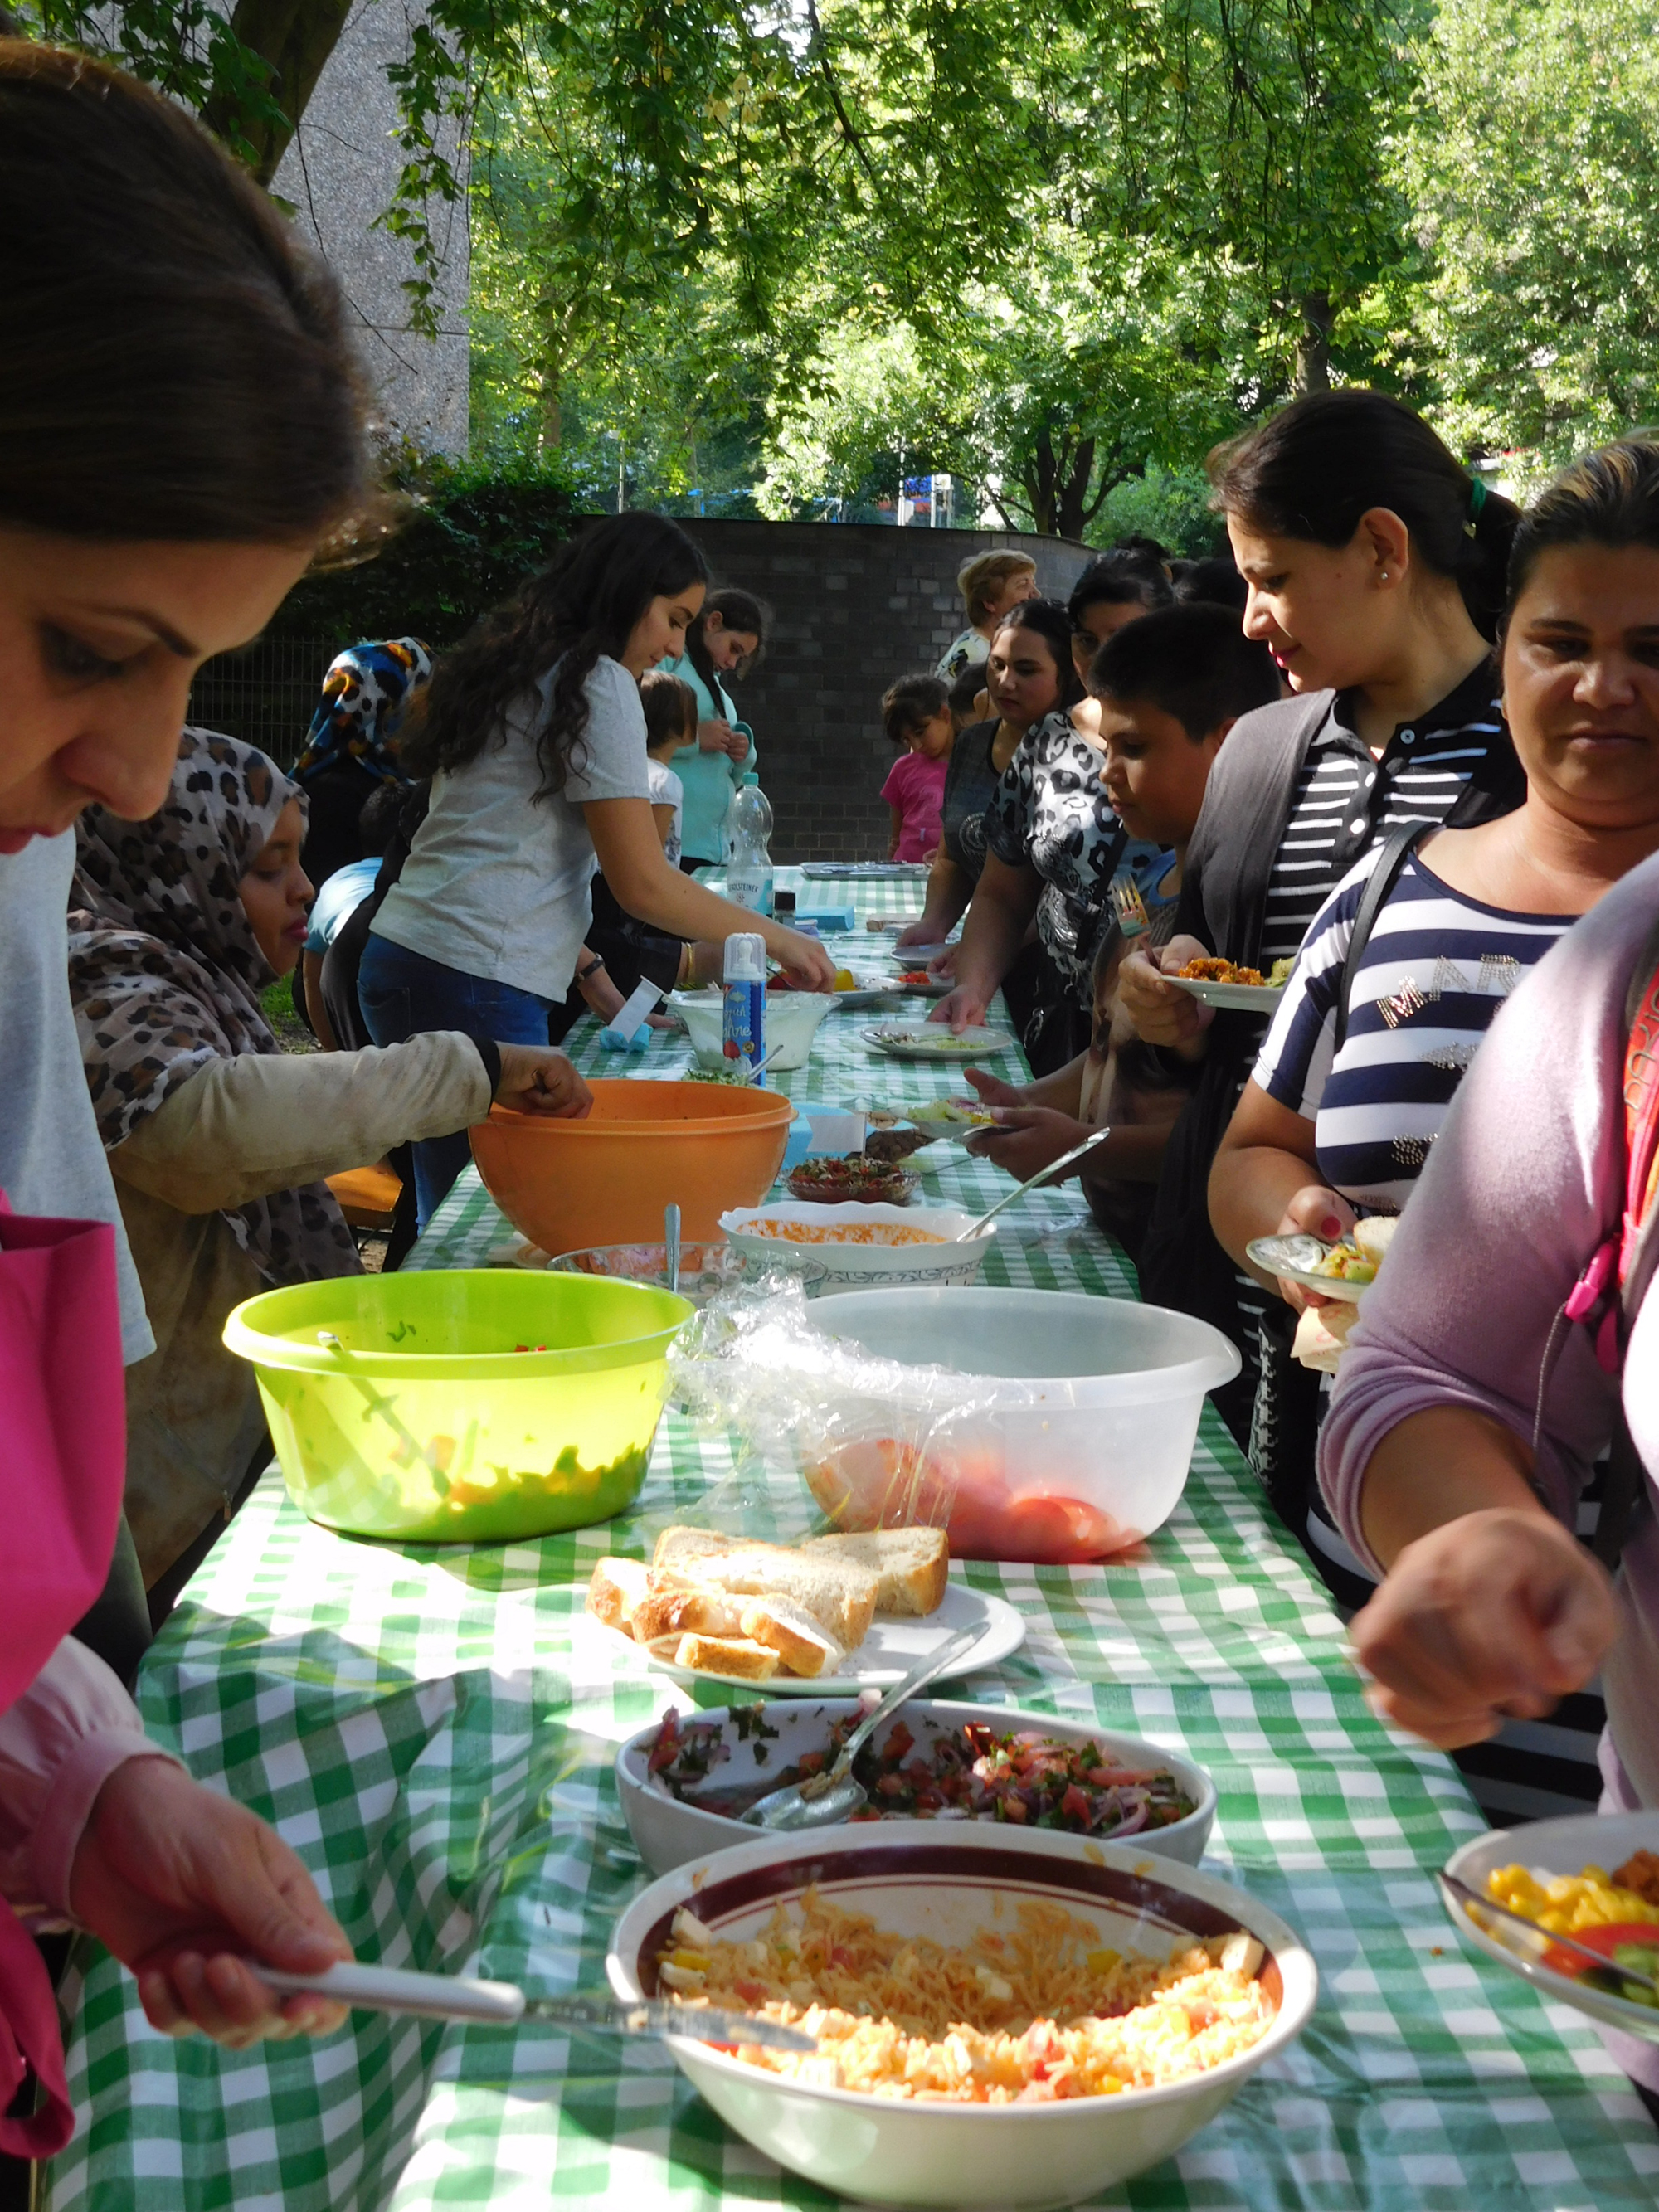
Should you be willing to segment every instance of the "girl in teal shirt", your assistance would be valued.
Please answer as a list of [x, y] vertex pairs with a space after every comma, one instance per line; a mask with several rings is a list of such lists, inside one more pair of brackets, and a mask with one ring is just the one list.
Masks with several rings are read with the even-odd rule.
[[734, 791], [757, 764], [757, 749], [749, 725], [738, 721], [723, 682], [748, 674], [763, 651], [769, 617], [763, 603], [744, 590], [727, 586], [711, 592], [687, 635], [684, 653], [659, 665], [690, 685], [698, 701], [696, 742], [675, 756], [672, 764], [684, 788], [681, 866], [688, 871], [700, 865], [720, 863], [724, 858], [723, 823]]

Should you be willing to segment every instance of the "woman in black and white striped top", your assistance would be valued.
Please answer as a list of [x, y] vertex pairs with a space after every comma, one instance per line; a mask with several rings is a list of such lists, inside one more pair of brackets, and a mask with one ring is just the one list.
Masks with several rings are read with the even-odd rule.
[[[1510, 729], [1528, 787], [1517, 811], [1476, 828], [1429, 830], [1408, 852], [1379, 847], [1358, 863], [1317, 914], [1211, 1174], [1211, 1219], [1224, 1248], [1240, 1261], [1252, 1239], [1297, 1228], [1328, 1237], [1350, 1229], [1358, 1213], [1397, 1213], [1406, 1204], [1449, 1110], [1453, 1097], [1498, 1006], [1566, 931], [1625, 874], [1659, 848], [1659, 554], [1646, 542], [1610, 544], [1585, 532], [1599, 525], [1576, 480], [1601, 475], [1648, 487], [1640, 517], [1659, 515], [1659, 451], [1633, 440], [1593, 456], [1522, 522], [1518, 592], [1506, 623], [1501, 678]], [[1504, 1753], [1530, 1752], [1529, 1771], [1505, 1759], [1476, 1761], [1476, 1795], [1507, 1816], [1560, 1808], [1540, 1797], [1595, 1794], [1589, 1762], [1575, 1790], [1566, 1727], [1559, 1720], [1545, 1743], [1507, 1743]], [[1331, 1523], [1313, 1489], [1304, 1524], [1310, 1549], [1340, 1600], [1363, 1604], [1373, 1580]], [[1275, 1286], [1288, 1311], [1324, 1303], [1288, 1282]], [[1386, 868], [1380, 905], [1364, 896], [1376, 867]], [[1374, 907], [1368, 935], [1360, 912]]]
[[1516, 509], [1474, 481], [1410, 409], [1383, 395], [1352, 388], [1299, 401], [1211, 461], [1212, 474], [1249, 594], [1243, 627], [1268, 645], [1294, 696], [1240, 720], [1218, 758], [1188, 858], [1176, 939], [1156, 957], [1125, 961], [1119, 1000], [1146, 1042], [1206, 1065], [1192, 1101], [1171, 1139], [1140, 1271], [1147, 1298], [1209, 1318], [1239, 1342], [1246, 1370], [1222, 1408], [1271, 1488], [1304, 1488], [1311, 1467], [1315, 1407], [1297, 1399], [1294, 1436], [1277, 1401], [1252, 1425], [1266, 1319], [1269, 1373], [1280, 1374], [1288, 1342], [1259, 1285], [1236, 1267], [1211, 1234], [1206, 1192], [1212, 1160], [1261, 1042], [1261, 1021], [1238, 1012], [1214, 1017], [1159, 977], [1201, 951], [1263, 969], [1297, 951], [1308, 923], [1358, 859], [1400, 823], [1480, 820], [1517, 804], [1522, 782], [1497, 704], [1490, 656]]

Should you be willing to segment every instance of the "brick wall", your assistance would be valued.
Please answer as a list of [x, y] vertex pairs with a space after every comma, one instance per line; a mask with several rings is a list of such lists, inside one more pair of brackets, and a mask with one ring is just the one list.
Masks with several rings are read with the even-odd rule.
[[[1030, 552], [1043, 590], [1063, 599], [1091, 553], [1070, 541], [1000, 532], [941, 532], [878, 526], [688, 520], [719, 582], [747, 587], [774, 608], [775, 624], [762, 667], [732, 690], [739, 714], [757, 732], [763, 785], [775, 812], [775, 860], [863, 860], [885, 854], [890, 818], [878, 791], [894, 757], [878, 721], [880, 695], [897, 674], [932, 667], [965, 623], [955, 576], [961, 563], [975, 551], [1010, 546]], [[261, 745], [286, 766], [295, 757], [330, 660], [349, 637], [275, 633], [246, 652], [222, 656], [204, 666], [191, 693], [191, 719]]]
[[1043, 591], [1063, 599], [1091, 554], [1069, 541], [1002, 532], [942, 532], [866, 525], [691, 520], [684, 522], [707, 556], [717, 582], [750, 589], [773, 608], [776, 623], [761, 668], [732, 690], [739, 714], [756, 731], [761, 779], [775, 815], [775, 860], [875, 859], [886, 853], [890, 816], [878, 792], [895, 755], [879, 724], [879, 701], [887, 684], [900, 673], [931, 667], [964, 625], [956, 570], [975, 551], [1007, 547], [1030, 552]]

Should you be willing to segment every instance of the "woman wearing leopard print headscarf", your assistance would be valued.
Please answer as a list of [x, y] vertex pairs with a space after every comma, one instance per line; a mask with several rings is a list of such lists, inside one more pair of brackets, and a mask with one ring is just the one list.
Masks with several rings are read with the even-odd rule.
[[360, 1265], [349, 1232], [323, 1177], [379, 1159], [394, 1145], [460, 1130], [487, 1115], [493, 1097], [540, 1111], [585, 1113], [587, 1091], [564, 1054], [440, 1032], [362, 1053], [284, 1055], [263, 1015], [259, 994], [298, 960], [312, 888], [299, 867], [305, 803], [297, 786], [256, 749], [222, 735], [185, 729], [166, 804], [137, 823], [94, 808], [82, 817], [70, 943], [70, 986], [87, 1079], [159, 1349], [130, 1370], [127, 1510], [147, 1583], [152, 1586], [238, 1498], [245, 1477], [269, 1452], [252, 1370], [224, 1350], [219, 1334], [232, 1307], [264, 1287], [356, 1272]]

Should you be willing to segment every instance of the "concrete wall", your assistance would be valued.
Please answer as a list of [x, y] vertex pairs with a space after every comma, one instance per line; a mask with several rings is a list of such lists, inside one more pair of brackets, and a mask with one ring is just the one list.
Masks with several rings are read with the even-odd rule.
[[931, 667], [965, 624], [955, 575], [961, 562], [976, 551], [1012, 547], [1031, 553], [1043, 592], [1063, 599], [1092, 554], [1070, 541], [995, 532], [944, 532], [876, 526], [683, 520], [708, 560], [717, 582], [750, 589], [775, 610], [775, 626], [761, 668], [732, 690], [738, 713], [756, 731], [761, 779], [775, 813], [774, 859], [782, 862], [882, 858], [886, 853], [890, 816], [878, 792], [895, 756], [880, 726], [879, 703], [883, 690], [898, 674]]
[[[344, 287], [356, 320], [360, 344], [389, 430], [439, 451], [463, 454], [468, 440], [469, 244], [465, 200], [433, 204], [430, 218], [444, 261], [436, 303], [440, 334], [435, 342], [416, 335], [409, 328], [410, 301], [401, 285], [415, 270], [409, 244], [374, 223], [392, 201], [404, 156], [396, 139], [398, 106], [385, 70], [410, 52], [412, 28], [425, 10], [404, 0], [359, 0], [316, 85], [302, 120], [272, 183], [274, 193], [298, 208], [298, 220], [322, 252]], [[452, 123], [439, 136], [465, 186], [467, 167]]]

